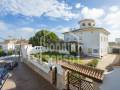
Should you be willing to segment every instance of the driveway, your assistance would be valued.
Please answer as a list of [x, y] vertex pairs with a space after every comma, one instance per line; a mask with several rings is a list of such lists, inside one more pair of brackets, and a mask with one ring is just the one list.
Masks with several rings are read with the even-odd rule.
[[109, 54], [103, 57], [103, 58], [99, 60], [99, 62], [97, 66], [97, 68], [104, 70], [106, 70], [106, 67], [114, 62], [119, 61], [117, 60], [119, 56], [120, 55], [114, 54]]

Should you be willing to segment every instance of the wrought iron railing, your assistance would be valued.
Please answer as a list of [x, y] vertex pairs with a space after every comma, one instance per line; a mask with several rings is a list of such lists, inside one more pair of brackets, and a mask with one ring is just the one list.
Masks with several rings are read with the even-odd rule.
[[81, 75], [80, 77], [78, 73], [78, 75], [75, 73], [69, 73], [68, 77], [69, 79], [68, 83], [69, 81], [69, 86], [70, 90], [95, 90], [93, 83], [94, 82], [91, 82], [87, 80], [86, 81], [84, 77], [84, 80]]

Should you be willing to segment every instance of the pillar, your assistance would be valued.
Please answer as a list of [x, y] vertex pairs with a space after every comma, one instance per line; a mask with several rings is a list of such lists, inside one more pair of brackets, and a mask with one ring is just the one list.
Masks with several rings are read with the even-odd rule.
[[53, 66], [52, 66], [50, 75], [51, 79], [51, 83], [55, 86], [57, 85], [57, 67]]
[[64, 89], [66, 90], [70, 90], [69, 85], [69, 70], [65, 70], [64, 75], [64, 82], [65, 88]]

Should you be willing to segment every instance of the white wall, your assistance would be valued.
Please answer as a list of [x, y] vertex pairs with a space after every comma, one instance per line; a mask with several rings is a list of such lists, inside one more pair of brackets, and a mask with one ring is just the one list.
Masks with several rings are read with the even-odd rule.
[[[99, 32], [83, 32], [83, 49], [84, 53], [88, 55], [89, 56], [99, 56], [99, 43], [100, 45], [99, 40]], [[97, 51], [95, 54], [94, 49], [97, 49], [98, 53]], [[91, 54], [90, 52], [91, 50]]]
[[108, 52], [108, 35], [106, 35], [102, 33], [100, 33], [100, 56], [103, 56], [107, 54]]
[[[80, 28], [84, 28], [93, 27], [95, 26], [95, 23], [96, 22], [87, 20], [85, 21], [80, 22]], [[83, 22], [85, 25], [86, 26], [83, 26]], [[90, 24], [92, 25], [89, 25]]]
[[7, 44], [3, 44], [2, 47], [5, 53], [6, 51], [6, 53], [10, 50], [14, 50], [15, 48], [15, 44], [11, 43]]
[[[78, 32], [70, 32], [72, 33], [74, 34], [73, 35], [68, 33], [64, 34], [64, 40], [67, 41], [75, 41], [75, 38], [78, 37], [78, 39], [76, 39], [77, 42], [78, 40], [79, 39], [79, 42], [83, 43], [83, 48], [82, 46], [83, 53], [89, 56], [101, 57], [102, 56], [106, 55], [108, 52], [108, 35], [105, 34], [100, 32], [96, 32], [88, 31], [82, 32], [76, 31]], [[90, 51], [91, 51], [91, 53], [87, 53]]]
[[21, 49], [22, 55], [25, 59], [26, 58], [30, 55], [32, 49], [32, 45], [31, 44], [27, 44], [25, 45], [21, 45]]

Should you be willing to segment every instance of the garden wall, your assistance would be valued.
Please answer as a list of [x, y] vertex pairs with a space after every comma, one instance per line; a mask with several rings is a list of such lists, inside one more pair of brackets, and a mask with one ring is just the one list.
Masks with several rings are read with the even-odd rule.
[[[44, 78], [51, 83], [52, 81], [50, 71], [49, 64], [48, 63], [38, 62], [37, 60], [33, 60], [29, 59], [30, 60], [26, 59], [23, 59], [23, 62], [28, 66], [34, 71]], [[62, 90], [64, 88], [63, 75], [63, 71], [61, 67], [62, 66], [56, 65], [55, 65], [57, 68], [57, 73], [58, 71], [57, 76], [57, 83], [56, 87], [60, 90]]]

